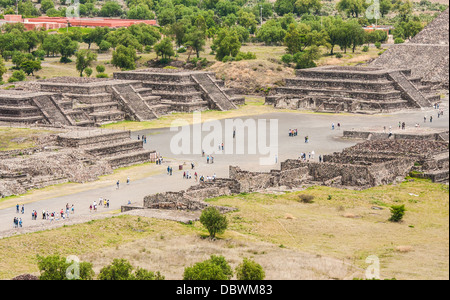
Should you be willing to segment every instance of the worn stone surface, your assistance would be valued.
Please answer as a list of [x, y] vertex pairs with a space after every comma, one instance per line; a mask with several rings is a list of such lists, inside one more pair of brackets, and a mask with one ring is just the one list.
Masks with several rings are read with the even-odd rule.
[[352, 67], [326, 66], [297, 71], [297, 78], [286, 79], [286, 85], [275, 89], [274, 93], [266, 98], [266, 104], [274, 105], [275, 108], [288, 109], [306, 109], [318, 111], [347, 112], [357, 113], [362, 112], [383, 112], [414, 108], [426, 108], [431, 107], [433, 103], [440, 101], [439, 96], [431, 90], [431, 86], [423, 84], [420, 79], [411, 77], [411, 70], [403, 68], [389, 69], [370, 67]]
[[371, 66], [387, 68], [411, 68], [413, 77], [419, 77], [437, 86], [448, 90], [449, 86], [449, 7], [444, 12], [407, 43], [397, 44], [391, 47], [371, 63]]

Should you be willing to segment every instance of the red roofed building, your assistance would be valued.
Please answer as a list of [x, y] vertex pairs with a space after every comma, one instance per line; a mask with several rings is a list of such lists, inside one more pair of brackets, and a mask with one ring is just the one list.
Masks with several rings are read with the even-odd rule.
[[64, 28], [68, 26], [75, 27], [107, 27], [111, 28], [128, 27], [135, 24], [143, 23], [154, 26], [158, 26], [156, 20], [141, 20], [119, 19], [97, 18], [78, 18], [56, 17], [46, 17], [46, 16], [34, 18], [24, 18], [20, 15], [4, 15], [4, 20], [0, 20], [0, 25], [3, 23], [23, 23], [26, 29], [29, 30], [45, 28], [46, 30]]

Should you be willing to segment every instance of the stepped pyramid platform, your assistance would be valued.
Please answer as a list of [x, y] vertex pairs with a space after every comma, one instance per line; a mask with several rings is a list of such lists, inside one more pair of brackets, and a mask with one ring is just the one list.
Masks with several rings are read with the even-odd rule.
[[157, 101], [153, 98], [146, 98], [149, 105], [162, 105], [166, 106], [168, 110], [174, 111], [191, 112], [197, 110], [215, 109], [222, 110], [236, 109], [238, 105], [246, 103], [244, 97], [236, 97], [231, 89], [225, 89], [223, 81], [217, 80], [214, 73], [210, 72], [205, 72], [181, 70], [151, 69], [143, 70], [119, 72], [114, 73], [114, 78], [124, 80], [133, 80], [142, 82], [144, 88], [152, 89], [152, 96], [157, 96], [161, 98], [161, 101]]
[[413, 108], [418, 109], [432, 107], [432, 103], [439, 102], [440, 97], [434, 93], [429, 85], [423, 83], [420, 78], [412, 77], [410, 69], [386, 69], [370, 67], [352, 67], [326, 66], [297, 71], [297, 77], [286, 79], [286, 85], [276, 89], [273, 95], [266, 97], [266, 104], [271, 104], [277, 108], [298, 109], [306, 109], [318, 111], [331, 112], [375, 113]]
[[155, 158], [156, 152], [143, 149], [143, 142], [140, 140], [136, 141], [130, 139], [130, 132], [128, 131], [102, 130], [98, 129], [96, 130], [78, 131], [78, 130], [58, 135], [57, 140], [59, 146], [66, 147], [78, 148], [95, 157], [106, 162], [113, 168], [117, 168], [148, 162]]
[[449, 8], [443, 12], [412, 39], [402, 44], [396, 44], [391, 47], [369, 65], [369, 66], [387, 68], [409, 68], [412, 72], [412, 76], [421, 78], [438, 89], [442, 88], [448, 90], [449, 86]]
[[224, 88], [224, 82], [215, 79], [215, 73], [156, 69], [114, 73], [114, 78], [108, 79], [68, 77], [58, 77], [34, 82], [30, 91], [24, 90], [18, 90], [0, 91], [0, 121], [7, 122], [37, 123], [42, 124], [91, 127], [124, 120], [146, 121], [154, 119], [172, 112], [188, 112], [212, 109], [225, 110], [236, 109], [238, 105], [245, 103], [245, 97], [236, 97], [233, 90]]

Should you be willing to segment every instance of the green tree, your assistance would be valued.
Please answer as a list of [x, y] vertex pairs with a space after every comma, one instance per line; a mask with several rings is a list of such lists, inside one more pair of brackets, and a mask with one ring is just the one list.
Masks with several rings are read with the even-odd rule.
[[265, 276], [265, 273], [261, 265], [253, 261], [246, 258], [245, 257], [243, 261], [236, 269], [236, 274], [237, 280], [264, 280]]
[[379, 8], [381, 15], [384, 18], [392, 9], [393, 5], [391, 0], [380, 0], [379, 5], [380, 5]]
[[166, 37], [159, 43], [154, 46], [154, 49], [158, 57], [161, 56], [162, 59], [166, 61], [170, 59], [171, 57], [175, 55], [175, 51], [174, 51], [172, 39], [168, 37]]
[[194, 266], [185, 268], [183, 276], [183, 280], [229, 280], [233, 277], [233, 272], [231, 268], [223, 256], [218, 256], [212, 255], [209, 260], [197, 263]]
[[160, 274], [160, 272], [155, 273], [141, 268], [137, 268], [136, 271], [127, 259], [114, 259], [112, 263], [102, 268], [98, 276], [98, 280], [163, 280], [166, 278]]
[[315, 62], [315, 60], [319, 59], [320, 57], [320, 52], [318, 47], [317, 46], [313, 46], [308, 49], [302, 52], [298, 52], [293, 56], [293, 60], [296, 64], [296, 69], [300, 69], [313, 68], [317, 66]]
[[98, 280], [130, 280], [134, 279], [134, 277], [132, 273], [133, 269], [132, 265], [125, 259], [114, 259], [112, 263], [102, 268], [98, 276]]
[[209, 233], [211, 238], [215, 238], [217, 234], [219, 234], [224, 233], [228, 226], [228, 222], [226, 216], [222, 215], [218, 209], [214, 207], [208, 207], [203, 210], [201, 215], [200, 217], [200, 221], [203, 226], [205, 226]]
[[154, 13], [150, 10], [148, 6], [144, 4], [140, 4], [138, 5], [133, 7], [128, 11], [127, 16], [128, 20], [129, 19], [150, 20], [155, 18], [155, 17]]
[[277, 14], [281, 16], [283, 16], [290, 13], [295, 13], [296, 10], [295, 5], [296, 0], [276, 0], [275, 4], [274, 5], [274, 9]]
[[134, 276], [134, 280], [164, 280], [165, 278], [164, 276], [159, 273], [161, 272], [156, 272], [156, 273], [142, 268], [138, 268], [135, 272]]
[[27, 61], [23, 61], [20, 65], [20, 69], [24, 71], [27, 75], [33, 75], [35, 71], [42, 69], [40, 60], [25, 60]]
[[136, 51], [134, 48], [130, 47], [126, 47], [122, 45], [118, 45], [115, 51], [113, 51], [111, 63], [116, 67], [120, 68], [122, 70], [132, 70], [136, 69], [136, 64], [137, 56]]
[[60, 62], [65, 63], [66, 63], [70, 62], [70, 57], [75, 54], [79, 47], [78, 42], [74, 41], [68, 36], [63, 36], [59, 44], [59, 52], [61, 56]]
[[205, 34], [202, 30], [198, 29], [197, 29], [187, 34], [186, 39], [186, 46], [190, 46], [196, 53], [197, 58], [200, 58], [200, 51], [204, 51], [204, 46], [206, 42], [206, 38]]
[[301, 15], [310, 13], [317, 14], [319, 13], [322, 7], [322, 5], [321, 0], [298, 0], [294, 3], [297, 13]]
[[80, 77], [82, 77], [85, 69], [91, 66], [93, 62], [97, 60], [97, 54], [87, 49], [79, 50], [76, 54], [76, 68], [80, 73]]
[[53, 9], [55, 8], [53, 0], [43, 0], [39, 3], [41, 3], [41, 6], [40, 11], [45, 14], [49, 9]]
[[344, 12], [349, 16], [353, 16], [351, 17], [357, 18], [361, 15], [362, 15], [366, 7], [366, 5], [365, 0], [341, 0], [337, 3], [336, 7], [339, 12]]
[[240, 50], [241, 46], [238, 33], [234, 30], [232, 30], [227, 28], [223, 28], [219, 30], [219, 31], [215, 39], [214, 39], [212, 48], [216, 53], [216, 59], [221, 61], [227, 56], [236, 57]]
[[121, 15], [122, 15], [123, 12], [121, 7], [119, 3], [115, 1], [108, 1], [104, 3], [100, 10], [99, 14], [103, 17], [117, 17]]
[[48, 58], [50, 55], [50, 53], [54, 56], [59, 53], [60, 49], [60, 41], [61, 43], [60, 35], [48, 35], [44, 40], [40, 47], [46, 54]]
[[[68, 271], [70, 271], [70, 267], [73, 266], [74, 262], [60, 257], [59, 255], [53, 255], [44, 257], [37, 255], [38, 267], [40, 271], [39, 280], [66, 280], [70, 279], [67, 275]], [[94, 272], [91, 263], [85, 262], [78, 263], [79, 277], [78, 279], [83, 280], [92, 280], [95, 273]]]
[[286, 35], [286, 31], [282, 28], [281, 24], [274, 19], [270, 19], [272, 20], [269, 20], [261, 26], [256, 35], [258, 39], [258, 40], [263, 42], [267, 45], [276, 45], [283, 42]]
[[1, 56], [0, 57], [0, 83], [3, 82], [3, 75], [6, 74], [7, 70], [7, 68], [6, 68], [3, 60]]
[[400, 0], [395, 3], [395, 9], [396, 9], [401, 20], [401, 21], [405, 22], [409, 20], [413, 12], [413, 5], [411, 1], [409, 0]]

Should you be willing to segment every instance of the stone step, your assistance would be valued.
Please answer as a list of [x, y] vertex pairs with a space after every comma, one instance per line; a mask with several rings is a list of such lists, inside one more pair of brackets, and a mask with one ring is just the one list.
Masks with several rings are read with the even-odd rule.
[[126, 114], [122, 111], [115, 109], [108, 111], [101, 111], [97, 112], [89, 113], [89, 117], [96, 123], [108, 122], [119, 121], [123, 121], [125, 118]]
[[105, 160], [110, 164], [112, 168], [118, 168], [151, 161], [150, 160], [150, 156], [152, 152], [147, 150], [142, 149], [140, 150], [126, 153], [122, 153], [122, 154], [109, 157], [106, 157]]
[[286, 79], [286, 87], [301, 88], [324, 88], [336, 90], [364, 90], [377, 92], [381, 91], [385, 92], [389, 90], [392, 91], [396, 90], [392, 82], [388, 80], [376, 81], [369, 81], [363, 82], [356, 80], [332, 79], [321, 79], [309, 78], [297, 77], [299, 78]]
[[100, 103], [105, 102], [110, 102], [111, 100], [111, 95], [110, 93], [106, 93], [86, 94], [78, 94], [66, 93], [65, 92], [64, 97], [71, 100], [71, 101], [75, 101], [79, 103], [92, 104]]
[[101, 103], [91, 104], [86, 104], [78, 105], [76, 108], [82, 109], [88, 113], [103, 112], [112, 110], [117, 111], [119, 106], [117, 102], [112, 101], [110, 102]]
[[119, 153], [127, 152], [142, 149], [143, 145], [143, 142], [129, 139], [127, 140], [119, 141], [112, 143], [98, 145], [94, 145], [90, 147], [85, 149], [87, 152], [93, 155], [102, 157], [105, 156], [109, 157], [119, 155]]
[[295, 95], [303, 97], [308, 95], [315, 96], [323, 96], [344, 97], [360, 99], [369, 100], [380, 100], [401, 99], [402, 97], [400, 91], [375, 92], [364, 90], [336, 90], [313, 88], [304, 88], [284, 87], [280, 87], [276, 89], [278, 95]]
[[22, 117], [12, 116], [14, 117], [4, 115], [0, 115], [0, 121], [5, 122], [25, 123], [29, 123], [42, 122], [40, 121], [45, 122], [45, 118], [42, 116], [34, 116]]

